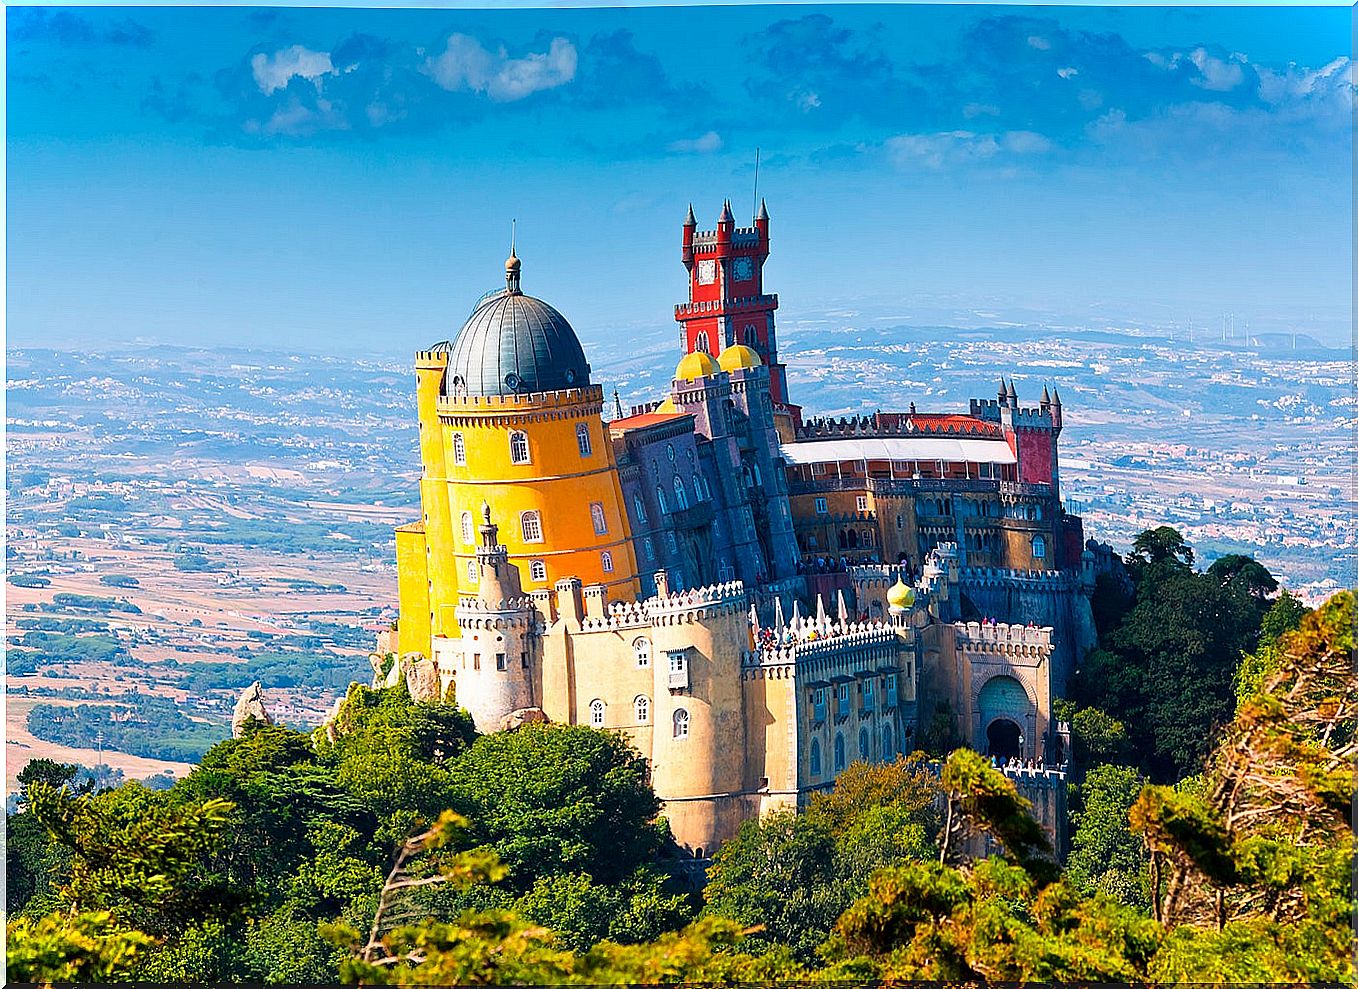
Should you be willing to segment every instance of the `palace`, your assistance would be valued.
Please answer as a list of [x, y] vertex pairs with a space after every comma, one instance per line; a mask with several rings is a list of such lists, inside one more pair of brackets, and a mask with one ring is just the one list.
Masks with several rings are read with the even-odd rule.
[[[503, 288], [479, 299], [457, 336], [415, 355], [422, 517], [396, 529], [400, 620], [378, 648], [433, 667], [484, 732], [542, 719], [622, 731], [650, 761], [653, 785], [678, 842], [701, 858], [751, 816], [800, 803], [854, 761], [888, 761], [926, 741], [957, 743], [1038, 767], [1063, 763], [1067, 742], [1051, 711], [1077, 655], [1093, 641], [1089, 603], [1100, 549], [1061, 506], [1057, 448], [1063, 417], [1060, 395], [1045, 390], [1035, 407], [1021, 404], [1012, 380], [964, 412], [884, 412], [848, 419], [807, 418], [791, 399], [774, 328], [778, 297], [763, 291], [771, 222], [763, 203], [751, 227], [736, 227], [728, 201], [713, 231], [699, 231], [691, 206], [682, 228], [682, 261], [689, 274], [689, 299], [674, 309], [683, 351], [667, 394], [606, 420], [604, 395], [572, 326], [556, 309], [522, 291], [522, 262], [510, 251]], [[1044, 769], [1033, 768], [1029, 788], [1055, 790]]]

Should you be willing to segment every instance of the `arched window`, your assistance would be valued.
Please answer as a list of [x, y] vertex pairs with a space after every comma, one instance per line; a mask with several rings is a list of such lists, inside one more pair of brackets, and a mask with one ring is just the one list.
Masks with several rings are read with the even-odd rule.
[[595, 502], [590, 504], [590, 511], [594, 532], [599, 535], [606, 534], [608, 530], [607, 520], [602, 503]]
[[860, 761], [867, 762], [870, 760], [870, 740], [868, 731], [865, 727], [860, 729], [858, 744]]
[[666, 514], [669, 510], [663, 486], [658, 485], [656, 489], [656, 495], [659, 508], [662, 514]]
[[478, 573], [475, 559], [467, 561], [466, 572], [468, 581], [472, 583], [478, 582]]
[[646, 536], [643, 540], [643, 546], [645, 554], [647, 560], [653, 562], [655, 558], [655, 553], [654, 542], [651, 536]]
[[529, 446], [527, 434], [521, 431], [515, 431], [510, 434], [510, 445], [511, 463], [516, 464], [527, 464], [531, 463]]
[[687, 738], [689, 734], [689, 714], [685, 709], [679, 708], [674, 711], [673, 718], [673, 737], [677, 739], [683, 738]]
[[811, 742], [809, 764], [810, 775], [814, 777], [820, 775], [822, 770], [820, 745], [818, 739], [813, 739]]
[[634, 497], [634, 509], [637, 523], [644, 523], [648, 521], [644, 500], [637, 493]]
[[590, 712], [590, 722], [592, 727], [600, 728], [604, 726], [605, 718], [605, 706], [603, 701], [599, 699], [595, 699], [590, 702], [589, 708]]
[[649, 667], [650, 663], [650, 641], [643, 636], [635, 639], [632, 644], [638, 667]]
[[837, 773], [845, 768], [846, 761], [844, 739], [842, 734], [836, 734], [834, 745], [834, 769]]
[[535, 582], [541, 582], [546, 580], [546, 571], [545, 562], [541, 560], [532, 560], [530, 563], [530, 579]]
[[535, 510], [522, 512], [520, 517], [523, 540], [527, 542], [541, 542], [543, 538], [542, 526], [539, 512]]
[[1034, 506], [1034, 516], [1035, 520], [1042, 520], [1042, 509], [1040, 504]]
[[577, 442], [580, 455], [583, 459], [592, 455], [592, 444], [588, 425], [585, 423], [579, 423], [576, 428]]
[[883, 727], [882, 736], [882, 749], [881, 753], [882, 761], [887, 762], [894, 761], [897, 754], [895, 746], [893, 729], [891, 724], [889, 723]]
[[452, 437], [453, 461], [455, 465], [466, 466], [466, 454], [464, 438], [461, 433], [454, 433]]
[[472, 513], [468, 511], [464, 511], [461, 516], [461, 538], [464, 543], [469, 545], [474, 543], [475, 537], [473, 518]]
[[706, 331], [702, 331], [695, 337], [695, 352], [710, 353], [710, 348], [709, 339]]
[[613, 559], [610, 551], [603, 551], [601, 554], [601, 563], [603, 572], [608, 573], [612, 573], [614, 569]]
[[1034, 559], [1044, 559], [1046, 551], [1045, 538], [1041, 535], [1035, 535], [1032, 539], [1032, 555]]
[[650, 704], [649, 699], [643, 695], [639, 695], [634, 700], [634, 711], [635, 719], [637, 724], [649, 724]]
[[681, 478], [676, 474], [673, 484], [677, 510], [682, 511], [688, 508], [687, 490]]
[[744, 329], [744, 341], [745, 345], [753, 348], [757, 346], [758, 342], [757, 332], [753, 324], [749, 324]]
[[707, 499], [708, 495], [704, 481], [700, 474], [694, 474], [693, 479], [693, 485], [696, 501], [703, 501]]

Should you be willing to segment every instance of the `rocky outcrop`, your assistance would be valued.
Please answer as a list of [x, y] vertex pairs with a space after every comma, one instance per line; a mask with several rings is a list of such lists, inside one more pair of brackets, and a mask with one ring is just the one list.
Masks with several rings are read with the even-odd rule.
[[263, 700], [261, 682], [255, 681], [242, 692], [235, 705], [232, 718], [232, 738], [239, 738], [243, 735], [247, 723], [253, 720], [271, 726], [273, 722], [266, 708]]
[[408, 653], [400, 657], [399, 666], [400, 674], [404, 679], [410, 697], [415, 703], [436, 702], [441, 699], [441, 683], [437, 664], [434, 660], [426, 658], [420, 653]]
[[501, 718], [498, 725], [498, 731], [509, 731], [530, 723], [545, 723], [549, 720], [541, 708], [530, 707], [517, 709], [508, 713]]

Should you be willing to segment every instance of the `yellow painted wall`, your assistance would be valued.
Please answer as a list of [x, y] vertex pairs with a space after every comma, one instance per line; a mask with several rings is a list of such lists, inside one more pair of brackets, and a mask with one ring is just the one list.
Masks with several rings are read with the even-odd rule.
[[399, 653], [418, 652], [431, 657], [431, 619], [426, 547], [423, 523], [418, 522], [396, 528], [396, 548], [399, 615], [397, 640]]
[[[447, 552], [451, 568], [463, 584], [468, 560], [473, 559], [483, 503], [489, 505], [493, 521], [499, 526], [499, 540], [520, 570], [525, 592], [548, 588], [564, 577], [578, 577], [585, 584], [604, 584], [612, 599], [634, 600], [639, 591], [636, 562], [614, 456], [601, 416], [602, 389], [594, 385], [583, 389], [532, 395], [438, 400], [440, 447], [435, 459], [444, 466], [443, 498], [451, 540]], [[531, 509], [540, 513], [542, 541], [526, 542], [520, 516]], [[528, 436], [530, 463], [516, 464], [512, 462], [510, 440], [516, 430]], [[596, 532], [590, 505], [602, 505], [607, 532]], [[590, 454], [582, 456], [576, 430], [582, 424], [589, 430]], [[530, 563], [540, 559], [545, 566], [545, 579], [533, 580]], [[460, 434], [466, 464], [455, 463], [455, 442]], [[462, 516], [469, 513], [472, 524], [471, 540], [464, 539]], [[611, 553], [613, 571], [605, 572], [602, 553]], [[456, 600], [436, 599], [445, 610]]]

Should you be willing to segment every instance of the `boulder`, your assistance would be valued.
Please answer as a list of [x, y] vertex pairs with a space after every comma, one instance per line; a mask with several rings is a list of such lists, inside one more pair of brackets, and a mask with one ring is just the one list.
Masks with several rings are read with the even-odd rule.
[[255, 681], [242, 692], [235, 705], [232, 718], [232, 738], [240, 738], [243, 734], [247, 723], [253, 720], [268, 725], [274, 724], [264, 704], [260, 681]]

